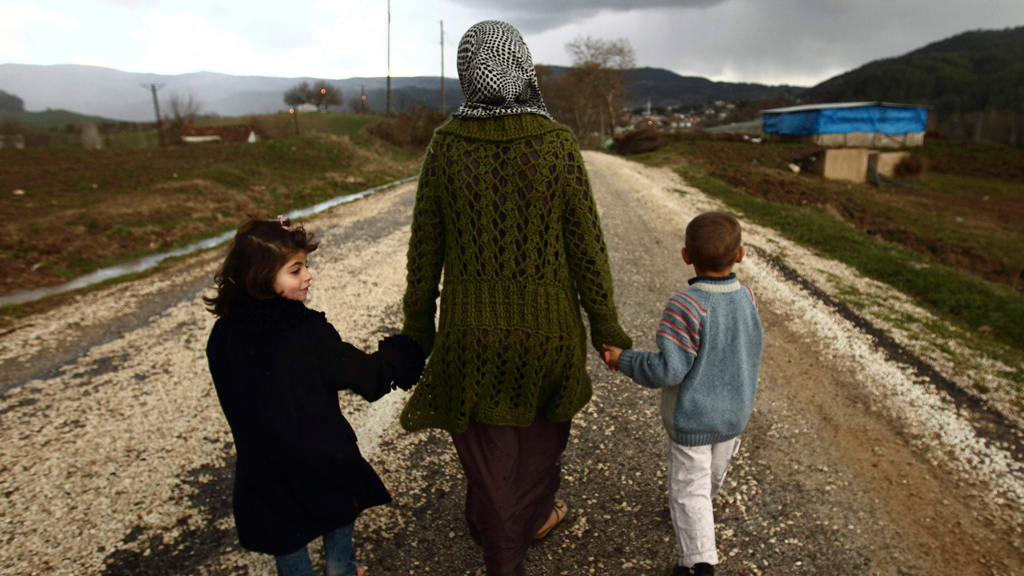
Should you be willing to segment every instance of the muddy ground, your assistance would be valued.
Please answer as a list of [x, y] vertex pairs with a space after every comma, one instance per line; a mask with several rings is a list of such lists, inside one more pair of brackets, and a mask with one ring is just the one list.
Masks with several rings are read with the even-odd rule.
[[[795, 247], [769, 230], [747, 225], [744, 240], [753, 248], [737, 275], [759, 295], [766, 345], [756, 409], [716, 508], [722, 574], [1024, 574], [1020, 430], [988, 406], [958, 400], [939, 384], [955, 377], [938, 363], [895, 354], [896, 343], [872, 333], [873, 320], [840, 313], [819, 278], [823, 269], [863, 283], [854, 273]], [[91, 293], [50, 312], [26, 319], [0, 340], [5, 389], [0, 405], [0, 574], [272, 574], [270, 558], [238, 549], [230, 513], [232, 443], [205, 367], [204, 346], [212, 321], [197, 299], [217, 260], [208, 254], [180, 263], [150, 278]], [[665, 497], [665, 437], [657, 413], [657, 395], [604, 368], [592, 353], [595, 398], [574, 421], [561, 493], [572, 509], [566, 523], [530, 551], [529, 574], [664, 575], [676, 555]], [[481, 563], [461, 513], [466, 484], [445, 433], [403, 434], [396, 421], [406, 396], [396, 392], [372, 405], [343, 394], [341, 403], [359, 436], [362, 450], [391, 489], [395, 504], [369, 511], [357, 522], [357, 552], [374, 574], [468, 574]], [[719, 205], [671, 173], [598, 154], [585, 154], [607, 237], [623, 326], [641, 349], [651, 349], [662, 304], [693, 274], [678, 257], [687, 218]], [[401, 323], [400, 306], [414, 186], [409, 184], [334, 210], [306, 224], [324, 239], [311, 262], [314, 278], [310, 306], [325, 311], [344, 338], [365, 349]], [[992, 420], [999, 434], [983, 434], [979, 422]]]

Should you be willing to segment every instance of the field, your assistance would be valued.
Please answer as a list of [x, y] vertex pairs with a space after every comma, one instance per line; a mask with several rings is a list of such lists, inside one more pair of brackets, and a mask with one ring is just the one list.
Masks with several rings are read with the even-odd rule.
[[[71, 147], [14, 149], [0, 149], [0, 264], [5, 271], [0, 281], [0, 293], [54, 284], [129, 258], [174, 247], [236, 227], [246, 214], [276, 214], [415, 174], [419, 166], [419, 155], [360, 132], [370, 118], [337, 114], [302, 116], [302, 134], [252, 144], [242, 143], [156, 147], [115, 147], [92, 151]], [[138, 134], [126, 133], [121, 138], [139, 138]], [[223, 122], [243, 122], [249, 119], [227, 119]]]
[[69, 125], [79, 126], [83, 121], [98, 124], [111, 121], [104, 118], [84, 115], [64, 110], [47, 110], [40, 112], [10, 112], [0, 111], [0, 124], [14, 122], [29, 127], [39, 129], [62, 129]]
[[932, 142], [916, 153], [926, 157], [930, 168], [922, 175], [906, 180], [903, 185], [883, 184], [883, 188], [824, 180], [815, 176], [790, 172], [785, 165], [808, 147], [801, 144], [759, 143], [702, 138], [680, 138], [656, 151], [632, 158], [648, 164], [674, 167], [694, 185], [718, 197], [753, 220], [782, 231], [787, 236], [853, 266], [867, 276], [889, 283], [947, 319], [1020, 351], [1024, 351], [1024, 283], [1021, 278], [1024, 256], [1024, 158], [1021, 148]]

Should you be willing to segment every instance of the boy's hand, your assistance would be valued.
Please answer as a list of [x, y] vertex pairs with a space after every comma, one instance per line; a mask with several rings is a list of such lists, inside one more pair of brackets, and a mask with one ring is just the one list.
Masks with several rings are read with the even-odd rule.
[[607, 345], [609, 344], [601, 344], [605, 351], [602, 354], [602, 359], [610, 370], [618, 371], [619, 369], [618, 365], [619, 359], [623, 349], [618, 347]]

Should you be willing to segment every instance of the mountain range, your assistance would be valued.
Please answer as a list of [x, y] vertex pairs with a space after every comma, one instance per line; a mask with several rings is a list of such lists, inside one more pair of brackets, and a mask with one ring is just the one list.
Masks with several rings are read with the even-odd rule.
[[[81, 65], [50, 65], [0, 64], [0, 89], [24, 99], [25, 110], [64, 109], [82, 114], [132, 121], [149, 121], [155, 116], [149, 84], [159, 85], [158, 98], [166, 114], [166, 101], [172, 94], [193, 95], [202, 105], [203, 112], [227, 116], [266, 113], [289, 109], [283, 102], [283, 92], [299, 82], [314, 82], [315, 78], [290, 78], [232, 75], [206, 72], [172, 75], [127, 72], [106, 68]], [[628, 82], [630, 106], [644, 105], [649, 101], [654, 105], [687, 105], [719, 100], [729, 101], [766, 98], [782, 91], [803, 90], [798, 88], [719, 82], [705, 78], [681, 76], [665, 69], [641, 68], [633, 72]], [[420, 105], [438, 109], [441, 104], [441, 78], [436, 76], [392, 77], [392, 107], [399, 111]], [[342, 91], [345, 109], [349, 100], [366, 92], [368, 107], [378, 111], [384, 110], [386, 77], [369, 77], [327, 81]], [[445, 78], [446, 106], [450, 112], [463, 101], [458, 79]], [[551, 67], [558, 73], [568, 70], [563, 67]]]
[[[1024, 26], [1002, 30], [969, 31], [928, 45], [901, 56], [874, 61], [809, 88], [742, 83], [717, 82], [701, 77], [682, 76], [668, 70], [645, 67], [632, 71], [627, 78], [628, 106], [688, 106], [719, 100], [730, 102], [761, 100], [787, 94], [812, 102], [879, 100], [933, 105], [939, 118], [959, 113], [997, 110], [1024, 113]], [[286, 110], [282, 93], [300, 81], [312, 82], [317, 79], [227, 75], [209, 72], [169, 75], [127, 72], [96, 66], [0, 64], [0, 89], [21, 98], [27, 110], [64, 109], [88, 115], [131, 121], [150, 121], [154, 116], [152, 97], [145, 85], [162, 85], [158, 95], [163, 106], [171, 94], [192, 95], [202, 103], [202, 111], [229, 117]], [[422, 105], [438, 110], [441, 104], [441, 78], [434, 76], [392, 77], [392, 108], [399, 111]], [[386, 77], [368, 77], [328, 81], [342, 90], [344, 104], [365, 91], [367, 106], [376, 111], [384, 110]], [[446, 106], [450, 112], [463, 101], [458, 79], [445, 78]], [[564, 73], [568, 68], [551, 66], [556, 74]]]
[[806, 95], [809, 100], [816, 102], [855, 101], [888, 101], [931, 105], [940, 119], [956, 114], [984, 111], [1024, 112], [1024, 26], [1002, 30], [980, 30], [967, 32], [930, 44], [901, 56], [877, 60], [828, 80], [810, 89]]

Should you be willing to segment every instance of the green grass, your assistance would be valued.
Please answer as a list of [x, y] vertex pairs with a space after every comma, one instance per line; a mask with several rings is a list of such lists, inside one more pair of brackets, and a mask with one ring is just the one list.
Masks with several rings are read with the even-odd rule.
[[[355, 135], [374, 119], [374, 116], [331, 112], [322, 113], [306, 113], [300, 114], [298, 120], [300, 132], [313, 131], [323, 133], [339, 135]], [[281, 113], [258, 116], [248, 116], [200, 119], [195, 125], [202, 126], [248, 124], [252, 118], [275, 119], [281, 120], [290, 116], [286, 111]]]
[[716, 197], [754, 222], [776, 229], [788, 238], [853, 267], [865, 275], [885, 283], [911, 296], [920, 304], [961, 326], [974, 330], [986, 326], [992, 327], [991, 337], [1020, 351], [1024, 351], [1024, 299], [1013, 290], [978, 278], [963, 271], [930, 262], [918, 254], [894, 244], [878, 241], [875, 237], [838, 223], [834, 218], [814, 208], [776, 203], [753, 197], [696, 167], [684, 166], [676, 169], [691, 184]]
[[118, 122], [104, 118], [80, 114], [64, 110], [47, 110], [40, 112], [0, 112], [0, 124], [8, 122], [16, 122], [25, 126], [40, 129], [63, 128], [69, 124], [77, 126], [84, 122], [99, 124], [105, 122]]

